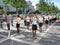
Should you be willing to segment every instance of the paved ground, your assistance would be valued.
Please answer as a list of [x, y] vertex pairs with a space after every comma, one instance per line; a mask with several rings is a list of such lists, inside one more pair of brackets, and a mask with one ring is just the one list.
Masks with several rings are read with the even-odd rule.
[[[9, 33], [9, 31], [8, 31], [6, 26], [3, 29], [0, 29], [0, 45], [60, 45], [60, 23], [58, 23], [57, 22], [52, 24], [52, 25], [49, 26], [49, 28], [47, 29], [45, 28], [45, 25], [43, 26], [43, 32], [41, 33], [39, 31], [37, 31], [37, 34], [35, 38], [32, 37], [32, 30], [30, 29], [30, 30], [26, 29], [26, 27], [24, 26], [24, 29], [23, 26], [25, 24], [21, 23], [21, 26], [22, 28], [21, 28], [21, 33], [19, 34], [16, 33], [16, 29], [15, 26], [13, 27], [11, 26], [11, 30], [10, 33]], [[31, 27], [30, 28], [31, 28]], [[10, 34], [10, 35], [9, 34]], [[10, 37], [10, 38], [9, 38]]]

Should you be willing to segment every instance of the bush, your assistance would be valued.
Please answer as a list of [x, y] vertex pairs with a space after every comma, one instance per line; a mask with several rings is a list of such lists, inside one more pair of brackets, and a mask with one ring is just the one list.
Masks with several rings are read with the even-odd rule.
[[60, 19], [60, 16], [55, 17], [58, 19], [56, 20]]
[[23, 21], [23, 16], [21, 16], [20, 17]]

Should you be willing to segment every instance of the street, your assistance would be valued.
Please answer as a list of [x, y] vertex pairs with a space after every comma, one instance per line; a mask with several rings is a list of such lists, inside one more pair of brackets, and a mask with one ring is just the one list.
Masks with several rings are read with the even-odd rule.
[[[43, 25], [43, 31], [40, 33], [37, 29], [37, 33], [35, 38], [33, 38], [32, 34], [32, 30], [31, 29], [29, 30], [25, 28], [27, 27], [23, 28], [19, 28], [22, 30], [20, 30], [20, 34], [17, 34], [16, 32], [16, 28], [11, 26], [10, 37], [9, 34], [9, 30], [8, 32], [7, 27], [5, 27], [2, 29], [0, 29], [0, 45], [59, 45], [60, 43], [60, 26], [59, 28], [60, 24], [60, 23], [54, 22], [56, 23], [52, 23], [54, 24], [50, 25], [48, 29], [45, 29], [45, 25]], [[22, 24], [21, 27], [23, 26]]]

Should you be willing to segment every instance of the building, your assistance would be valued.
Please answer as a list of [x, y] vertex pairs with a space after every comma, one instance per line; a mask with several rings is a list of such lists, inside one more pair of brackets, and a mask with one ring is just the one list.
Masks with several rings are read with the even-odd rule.
[[32, 2], [30, 1], [26, 1], [27, 3], [27, 5], [32, 5]]
[[36, 4], [36, 10], [38, 10], [38, 4]]
[[2, 0], [0, 0], [0, 6], [3, 7], [4, 5]]
[[27, 1], [27, 5], [28, 5], [27, 9], [32, 10], [34, 10], [34, 6], [33, 6], [31, 1]]
[[51, 0], [45, 0], [48, 4], [51, 3]]
[[31, 1], [26, 1], [28, 6], [25, 10], [25, 13], [29, 13], [27, 12], [32, 11], [34, 10], [34, 6], [33, 6]]
[[0, 0], [0, 6], [4, 8], [6, 10], [11, 12], [15, 12], [16, 10], [16, 8], [15, 8], [10, 5], [9, 5], [5, 7], [5, 3], [4, 5], [3, 0]]

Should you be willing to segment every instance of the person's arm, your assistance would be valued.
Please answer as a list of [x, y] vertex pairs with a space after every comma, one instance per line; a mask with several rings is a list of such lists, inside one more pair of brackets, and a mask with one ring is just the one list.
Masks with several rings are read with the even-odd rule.
[[18, 20], [21, 21], [21, 18]]
[[2, 17], [0, 19], [1, 20], [4, 18]]
[[49, 17], [48, 15], [48, 19], [49, 21]]

